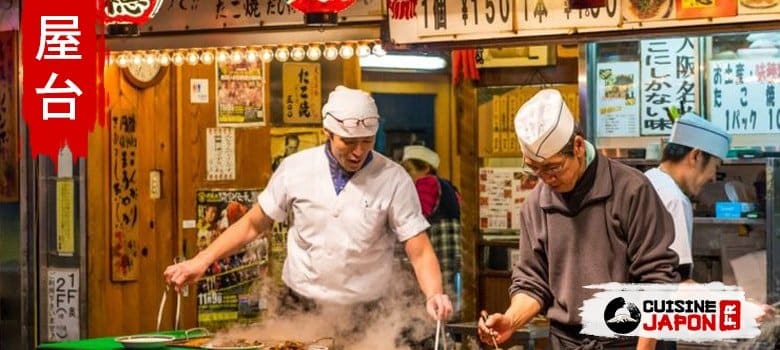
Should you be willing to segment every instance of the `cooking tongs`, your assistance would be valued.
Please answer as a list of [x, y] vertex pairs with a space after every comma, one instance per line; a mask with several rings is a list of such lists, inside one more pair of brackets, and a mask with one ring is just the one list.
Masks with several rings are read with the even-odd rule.
[[[157, 325], [156, 329], [159, 333], [161, 325], [163, 312], [167, 297], [167, 294], [170, 288], [170, 286], [166, 284], [165, 290], [164, 290], [161, 301], [158, 311], [157, 321]], [[181, 294], [178, 292], [176, 292], [177, 299], [176, 300], [176, 308], [175, 319], [174, 330], [178, 330], [180, 317], [181, 298]], [[181, 256], [174, 258], [174, 263], [178, 263], [184, 260]]]

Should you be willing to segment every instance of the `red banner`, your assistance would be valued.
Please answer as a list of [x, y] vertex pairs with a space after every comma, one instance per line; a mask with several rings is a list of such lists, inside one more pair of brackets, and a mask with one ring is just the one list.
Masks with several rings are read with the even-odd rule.
[[47, 155], [56, 163], [59, 150], [65, 145], [71, 149], [74, 161], [87, 155], [87, 134], [93, 130], [97, 119], [103, 124], [104, 113], [102, 80], [104, 61], [104, 42], [102, 33], [97, 33], [98, 12], [103, 10], [103, 0], [56, 1], [44, 0], [28, 0], [23, 2], [21, 29], [22, 34], [22, 61], [24, 69], [22, 114], [28, 126], [32, 156]]

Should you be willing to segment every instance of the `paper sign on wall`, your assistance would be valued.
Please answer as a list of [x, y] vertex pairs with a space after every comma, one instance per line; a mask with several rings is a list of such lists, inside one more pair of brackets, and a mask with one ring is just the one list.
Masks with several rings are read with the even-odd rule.
[[80, 338], [79, 309], [79, 269], [51, 268], [48, 272], [47, 284], [48, 306], [48, 341], [54, 341], [75, 340]]
[[72, 178], [57, 179], [56, 188], [56, 225], [57, 231], [56, 250], [58, 255], [72, 256], [75, 250], [74, 233], [74, 184]]
[[208, 79], [190, 79], [190, 97], [191, 103], [196, 104], [207, 104], [209, 100], [209, 90]]
[[776, 97], [780, 90], [780, 59], [772, 58], [763, 59], [727, 60], [712, 61], [710, 65], [709, 83], [711, 94], [708, 100], [710, 104], [710, 117], [713, 123], [723, 128], [732, 134], [747, 134], [780, 133], [780, 101]]
[[235, 180], [235, 130], [232, 128], [207, 128], [207, 180], [213, 181]]
[[639, 136], [639, 62], [613, 62], [609, 63], [597, 63], [597, 81], [596, 110], [599, 137], [628, 137]]

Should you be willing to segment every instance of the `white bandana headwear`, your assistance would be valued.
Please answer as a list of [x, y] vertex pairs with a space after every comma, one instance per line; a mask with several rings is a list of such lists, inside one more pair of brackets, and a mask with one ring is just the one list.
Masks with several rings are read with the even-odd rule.
[[367, 92], [342, 86], [338, 86], [335, 90], [330, 93], [327, 102], [322, 108], [323, 126], [326, 129], [339, 136], [349, 138], [374, 136], [378, 129], [378, 124], [368, 127], [361, 122], [354, 127], [346, 127], [337, 120], [355, 119], [360, 120], [368, 118], [378, 118], [379, 116], [374, 99]]
[[514, 122], [516, 132], [519, 142], [522, 147], [524, 155], [535, 161], [543, 161], [559, 152], [569, 141], [574, 130], [574, 119], [560, 93], [553, 89], [545, 89], [536, 94], [517, 111]]
[[440, 159], [436, 152], [424, 146], [417, 145], [404, 146], [402, 161], [409, 159], [418, 159], [426, 162], [431, 165], [434, 169], [438, 169]]

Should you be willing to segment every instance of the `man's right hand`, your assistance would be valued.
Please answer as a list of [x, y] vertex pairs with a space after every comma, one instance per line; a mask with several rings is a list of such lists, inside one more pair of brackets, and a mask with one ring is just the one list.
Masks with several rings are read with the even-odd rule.
[[478, 332], [481, 341], [489, 345], [493, 345], [493, 336], [495, 338], [496, 343], [500, 344], [508, 340], [512, 335], [515, 330], [512, 324], [512, 320], [503, 314], [496, 313], [489, 316], [486, 321], [480, 318], [478, 325]]
[[167, 267], [164, 272], [165, 281], [168, 285], [173, 284], [177, 292], [179, 292], [182, 286], [195, 282], [203, 276], [210, 263], [202, 262], [197, 256], [193, 258]]

